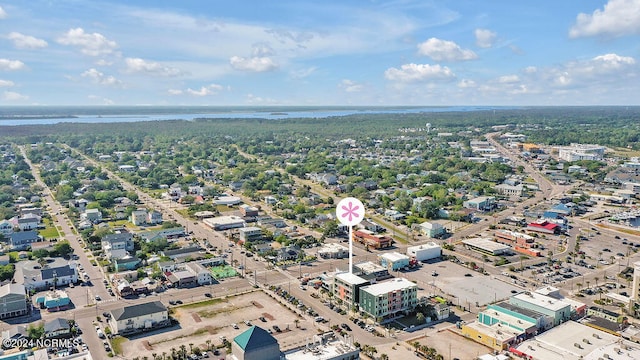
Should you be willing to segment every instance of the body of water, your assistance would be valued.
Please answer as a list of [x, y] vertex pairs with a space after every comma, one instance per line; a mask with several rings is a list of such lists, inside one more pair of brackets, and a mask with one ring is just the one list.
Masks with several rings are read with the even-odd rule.
[[349, 108], [327, 107], [275, 107], [271, 108], [233, 107], [139, 107], [130, 106], [126, 107], [10, 107], [0, 108], [0, 126], [30, 125], [41, 124], [53, 124], [65, 122], [80, 123], [103, 123], [178, 120], [190, 121], [200, 118], [231, 118], [238, 119], [255, 118], [275, 120], [297, 118], [320, 118], [337, 117], [358, 114], [375, 114], [386, 113], [391, 114], [484, 111], [507, 109], [502, 107], [457, 106], [449, 107], [359, 107]]

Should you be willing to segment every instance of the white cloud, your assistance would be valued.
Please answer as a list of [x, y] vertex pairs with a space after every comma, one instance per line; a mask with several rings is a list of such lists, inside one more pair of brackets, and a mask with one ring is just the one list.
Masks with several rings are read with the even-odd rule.
[[200, 97], [210, 95], [214, 95], [220, 92], [224, 88], [220, 85], [216, 84], [212, 84], [207, 86], [203, 86], [198, 90], [194, 90], [190, 88], [187, 89], [186, 92], [187, 93], [194, 96], [198, 96]]
[[154, 75], [165, 76], [169, 77], [182, 75], [183, 73], [181, 70], [173, 67], [165, 66], [159, 63], [151, 61], [147, 61], [143, 59], [139, 58], [128, 58], [124, 60], [127, 67], [126, 71], [132, 73], [144, 73]]
[[515, 83], [520, 81], [519, 77], [516, 75], [506, 75], [498, 78], [497, 82], [504, 84], [510, 84]]
[[179, 95], [183, 94], [183, 91], [179, 89], [169, 89], [168, 91], [169, 95]]
[[294, 79], [302, 79], [307, 77], [314, 73], [317, 69], [316, 67], [308, 67], [310, 68], [296, 70], [292, 70], [290, 73], [290, 77]]
[[339, 85], [337, 86], [347, 92], [359, 92], [363, 90], [364, 90], [364, 85], [353, 81], [348, 79], [343, 79]]
[[5, 80], [1, 80], [0, 78], [0, 87], [11, 87], [15, 85], [13, 81]]
[[4, 9], [0, 6], [0, 19], [5, 19], [7, 16], [7, 14]]
[[113, 76], [106, 76], [101, 72], [94, 68], [92, 68], [80, 74], [83, 77], [90, 78], [95, 83], [103, 85], [117, 86], [123, 84]]
[[112, 62], [104, 59], [100, 59], [95, 62], [96, 65], [101, 66], [110, 66], [114, 63]]
[[265, 98], [253, 95], [254, 94], [249, 93], [246, 97], [246, 103], [251, 104], [275, 104], [279, 103], [274, 99], [270, 98]]
[[460, 88], [475, 88], [477, 85], [475, 81], [468, 79], [463, 79], [456, 85]]
[[492, 47], [495, 41], [497, 34], [491, 30], [478, 28], [474, 32], [476, 39], [476, 46], [483, 48], [488, 48]]
[[526, 73], [529, 74], [534, 73], [538, 71], [537, 67], [533, 66], [529, 66], [524, 69], [525, 74]]
[[113, 105], [114, 103], [114, 101], [108, 98], [105, 98], [101, 96], [93, 95], [88, 95], [87, 98], [91, 100], [95, 100], [100, 103], [104, 105]]
[[234, 69], [242, 71], [259, 72], [265, 72], [272, 71], [278, 68], [277, 64], [269, 57], [259, 57], [245, 58], [237, 56], [233, 56], [230, 60], [230, 64]]
[[568, 35], [572, 38], [603, 35], [613, 36], [615, 37], [640, 33], [640, 0], [609, 0], [602, 10], [600, 9], [595, 10], [591, 15], [583, 13], [577, 15], [576, 22], [571, 28]]
[[252, 50], [252, 56], [255, 57], [261, 57], [270, 56], [274, 54], [274, 50], [268, 44], [260, 43], [261, 44], [257, 44], [253, 45]]
[[15, 102], [27, 100], [29, 99], [29, 97], [16, 92], [10, 91], [4, 91], [2, 98], [6, 101]]
[[22, 61], [16, 60], [0, 59], [0, 70], [19, 70], [24, 69], [25, 65]]
[[12, 32], [6, 37], [13, 42], [15, 47], [21, 49], [35, 49], [44, 48], [48, 46], [48, 44], [45, 40], [36, 38], [32, 36], [25, 35], [17, 32]]
[[426, 41], [418, 45], [419, 54], [431, 57], [434, 61], [456, 61], [476, 59], [478, 56], [471, 50], [463, 49], [454, 42], [435, 38], [431, 38]]
[[390, 68], [385, 71], [385, 78], [392, 81], [405, 82], [416, 82], [432, 80], [445, 80], [455, 78], [455, 74], [446, 66], [423, 64], [417, 64], [411, 63], [402, 65], [400, 69], [394, 68]]
[[74, 28], [76, 29], [71, 29], [65, 34], [56, 40], [61, 44], [75, 46], [80, 48], [82, 53], [86, 55], [93, 56], [107, 55], [113, 53], [117, 46], [116, 42], [108, 39], [103, 35], [99, 33], [85, 33], [84, 29], [80, 28]]

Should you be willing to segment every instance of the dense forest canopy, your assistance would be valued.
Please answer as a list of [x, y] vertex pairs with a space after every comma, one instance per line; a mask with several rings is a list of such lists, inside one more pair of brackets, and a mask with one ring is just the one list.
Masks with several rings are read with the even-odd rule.
[[269, 153], [272, 142], [283, 139], [321, 136], [319, 140], [349, 137], [361, 141], [368, 141], [372, 139], [398, 135], [400, 129], [424, 128], [426, 123], [430, 123], [434, 132], [455, 132], [473, 129], [486, 131], [493, 126], [509, 125], [508, 131], [517, 131], [528, 135], [531, 142], [562, 145], [573, 142], [594, 143], [615, 147], [639, 148], [640, 130], [640, 107], [534, 107], [526, 108], [478, 111], [377, 114], [359, 114], [318, 119], [292, 119], [278, 120], [256, 119], [198, 119], [194, 121], [183, 121], [175, 120], [126, 123], [62, 123], [51, 125], [1, 126], [0, 137], [10, 137], [19, 142], [63, 141], [75, 146], [94, 138], [98, 140], [111, 138], [115, 151], [119, 144], [126, 143], [128, 150], [147, 148], [144, 143], [164, 141], [178, 137], [206, 139], [229, 140], [240, 138], [251, 138], [254, 146], [261, 146], [260, 152]]

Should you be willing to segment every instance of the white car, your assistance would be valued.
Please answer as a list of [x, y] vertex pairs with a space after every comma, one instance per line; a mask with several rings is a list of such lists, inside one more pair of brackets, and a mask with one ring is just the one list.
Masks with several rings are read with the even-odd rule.
[[231, 326], [235, 329], [239, 329], [238, 325], [235, 323], [231, 324]]

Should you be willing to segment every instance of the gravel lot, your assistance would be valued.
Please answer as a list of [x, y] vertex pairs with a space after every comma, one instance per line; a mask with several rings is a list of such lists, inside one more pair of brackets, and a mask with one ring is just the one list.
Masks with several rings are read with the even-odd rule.
[[[193, 347], [207, 348], [206, 341], [211, 340], [214, 347], [222, 344], [222, 335], [231, 342], [235, 336], [250, 328], [243, 322], [248, 319], [252, 324], [267, 329], [277, 325], [282, 329], [281, 333], [273, 332], [283, 349], [303, 344], [305, 339], [316, 333], [315, 329], [306, 321], [301, 318], [297, 329], [294, 321], [298, 317], [259, 289], [248, 294], [232, 296], [227, 299], [222, 298], [203, 303], [199, 306], [177, 306], [173, 315], [180, 323], [179, 327], [156, 332], [131, 339], [123, 344], [123, 358], [132, 358], [143, 352], [161, 354], [165, 352], [170, 354], [172, 348], [179, 349], [182, 344], [186, 345], [188, 350], [191, 343]], [[238, 325], [238, 330], [231, 327], [234, 323]], [[266, 322], [259, 320], [261, 316], [265, 318]]]

